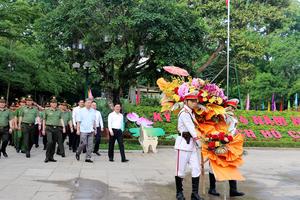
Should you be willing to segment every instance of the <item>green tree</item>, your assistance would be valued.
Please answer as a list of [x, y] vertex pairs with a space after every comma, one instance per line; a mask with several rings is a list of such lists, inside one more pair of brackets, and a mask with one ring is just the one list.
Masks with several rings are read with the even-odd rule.
[[[164, 65], [177, 65], [185, 67], [191, 66], [192, 61], [198, 59], [201, 54], [202, 46], [201, 41], [205, 34], [206, 27], [199, 15], [184, 4], [172, 0], [122, 1], [100, 1], [96, 0], [84, 1], [77, 1], [65, 0], [41, 20], [41, 26], [42, 37], [46, 44], [52, 55], [64, 55], [70, 66], [75, 62], [80, 62], [89, 61], [98, 75], [98, 81], [93, 84], [98, 84], [106, 93], [109, 99], [118, 100], [119, 96], [127, 92], [129, 85], [134, 84], [138, 77], [147, 76], [151, 70], [153, 74], [157, 74], [156, 70]], [[86, 48], [78, 48], [78, 44], [83, 44]]]

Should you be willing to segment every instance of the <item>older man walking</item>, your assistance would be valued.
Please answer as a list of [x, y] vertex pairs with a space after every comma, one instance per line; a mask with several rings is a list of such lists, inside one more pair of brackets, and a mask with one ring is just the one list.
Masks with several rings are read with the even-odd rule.
[[80, 158], [80, 155], [84, 148], [85, 146], [87, 150], [86, 154], [86, 158], [85, 162], [92, 163], [91, 157], [93, 148], [93, 138], [96, 128], [96, 114], [95, 110], [91, 107], [92, 105], [92, 100], [90, 99], [86, 99], [85, 103], [85, 107], [80, 110], [76, 119], [77, 125], [77, 135], [80, 135], [80, 143], [76, 153], [76, 158], [79, 162]]

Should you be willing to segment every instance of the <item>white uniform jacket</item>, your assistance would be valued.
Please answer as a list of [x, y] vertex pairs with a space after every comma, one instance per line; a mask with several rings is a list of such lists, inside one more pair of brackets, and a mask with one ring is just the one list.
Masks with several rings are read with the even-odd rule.
[[[200, 142], [198, 139], [197, 134], [193, 120], [194, 120], [195, 116], [192, 111], [189, 107], [185, 105], [183, 109], [179, 112], [178, 116], [178, 130], [181, 135], [180, 136], [178, 135], [176, 139], [175, 146], [174, 148], [177, 150], [190, 151], [190, 152], [195, 151], [197, 151], [197, 148], [200, 148]], [[182, 133], [184, 132], [188, 132], [190, 133], [192, 137], [189, 144], [187, 144], [186, 139], [182, 137]]]

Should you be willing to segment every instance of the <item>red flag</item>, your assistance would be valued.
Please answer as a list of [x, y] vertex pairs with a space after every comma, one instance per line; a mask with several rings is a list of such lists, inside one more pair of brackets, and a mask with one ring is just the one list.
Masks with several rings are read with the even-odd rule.
[[226, 6], [228, 9], [228, 6], [229, 0], [226, 0]]

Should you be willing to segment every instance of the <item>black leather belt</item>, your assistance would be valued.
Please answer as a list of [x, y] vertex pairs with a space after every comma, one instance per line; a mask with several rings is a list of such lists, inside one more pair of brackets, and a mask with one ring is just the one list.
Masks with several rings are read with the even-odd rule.
[[22, 124], [30, 126], [33, 126], [35, 124], [33, 123], [28, 123], [22, 122]]
[[191, 137], [192, 138], [191, 134], [188, 132], [182, 132], [182, 134], [180, 133], [177, 134], [180, 136], [182, 136], [186, 141], [188, 145], [190, 142]]
[[48, 125], [46, 125], [47, 127], [58, 128], [61, 126]]

